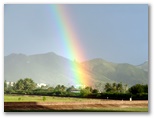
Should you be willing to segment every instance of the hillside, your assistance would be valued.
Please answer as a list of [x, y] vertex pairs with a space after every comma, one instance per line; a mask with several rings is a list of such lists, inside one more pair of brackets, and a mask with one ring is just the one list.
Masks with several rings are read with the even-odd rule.
[[[79, 72], [72, 66], [74, 62], [71, 61], [54, 53], [47, 53], [45, 54], [40, 54], [27, 56], [22, 54], [12, 54], [4, 58], [4, 79], [8, 81], [14, 81], [14, 82], [21, 78], [25, 78], [27, 77], [32, 78], [35, 82], [40, 83], [45, 83], [54, 86], [58, 84], [63, 84], [67, 86], [75, 85], [75, 81], [77, 81], [75, 78], [74, 73], [80, 73], [84, 75], [82, 76], [87, 76], [88, 79], [91, 79], [90, 76], [91, 73], [86, 72], [86, 73]], [[92, 80], [86, 80], [89, 81], [95, 81], [94, 79]]]
[[[139, 83], [147, 84], [148, 82], [148, 72], [135, 66], [128, 64], [117, 64], [110, 62], [108, 62], [102, 59], [95, 59], [87, 61], [80, 63], [74, 62], [67, 59], [54, 53], [50, 52], [50, 53], [41, 54], [33, 55], [28, 56], [23, 54], [12, 54], [4, 57], [4, 79], [8, 81], [12, 81], [16, 82], [18, 79], [27, 77], [32, 78], [35, 82], [40, 83], [45, 83], [54, 86], [58, 84], [63, 84], [67, 86], [74, 85], [76, 85], [75, 81], [77, 81], [73, 73], [77, 73], [81, 75], [85, 78], [79, 78], [80, 80], [87, 81], [89, 86], [94, 86], [99, 83], [103, 84], [107, 82], [121, 82], [129, 85], [133, 85]], [[71, 65], [75, 65], [73, 64], [78, 64], [78, 67], [82, 68], [83, 71], [78, 71], [82, 69], [76, 69]]]
[[138, 65], [138, 67], [146, 71], [148, 71], [149, 66], [148, 65], [148, 61], [146, 61], [142, 64]]
[[[138, 83], [143, 84], [141, 83], [146, 84], [148, 83], [148, 72], [147, 72], [142, 69], [140, 69], [136, 66], [125, 63], [120, 64], [116, 64], [111, 62], [108, 62], [102, 59], [95, 59], [85, 62], [81, 63], [87, 67], [91, 67], [87, 69], [89, 70], [89, 71], [93, 73], [95, 73], [96, 79], [97, 77], [100, 81], [102, 78], [103, 77], [105, 77], [113, 81], [117, 82], [121, 82], [129, 85], [133, 85]], [[87, 66], [85, 65], [89, 65]]]

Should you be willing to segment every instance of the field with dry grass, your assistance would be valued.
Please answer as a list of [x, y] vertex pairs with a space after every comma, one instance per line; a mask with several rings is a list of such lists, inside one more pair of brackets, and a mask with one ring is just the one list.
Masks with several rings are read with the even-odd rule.
[[12, 101], [8, 99], [10, 96], [4, 96], [4, 110], [5, 112], [14, 111], [26, 111], [39, 112], [44, 111], [42, 112], [49, 111], [47, 112], [54, 111], [84, 111], [101, 111], [110, 112], [108, 111], [117, 112], [147, 112], [148, 110], [148, 101], [146, 100], [142, 101], [136, 100], [132, 101], [124, 100], [126, 101], [120, 100], [110, 100], [94, 99], [76, 98], [57, 97], [47, 97], [47, 100], [43, 101], [42, 98], [42, 96], [35, 96], [36, 98], [40, 98], [39, 101], [33, 101], [35, 100], [28, 102], [30, 101], [24, 101], [24, 99], [26, 97], [30, 99], [32, 97], [34, 98], [34, 96], [23, 96], [22, 97], [20, 96], [13, 96], [12, 97], [16, 97], [21, 98], [21, 100], [17, 99], [13, 101], [12, 99]]

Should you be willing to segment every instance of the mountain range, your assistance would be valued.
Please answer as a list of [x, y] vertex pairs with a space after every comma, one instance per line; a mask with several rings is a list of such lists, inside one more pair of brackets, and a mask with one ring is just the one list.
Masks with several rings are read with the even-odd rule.
[[[148, 84], [148, 63], [147, 61], [144, 63], [138, 66], [133, 65], [125, 63], [115, 63], [109, 62], [100, 58], [96, 58], [88, 61], [80, 62], [72, 61], [64, 57], [58, 55], [52, 52], [47, 53], [31, 55], [28, 56], [23, 54], [16, 54], [14, 53], [4, 57], [4, 80], [9, 81], [15, 82], [20, 79], [27, 78], [31, 78], [37, 83], [44, 83], [48, 84], [52, 86], [55, 86], [59, 84], [64, 84], [62, 85], [69, 86], [74, 85], [75, 78], [74, 77], [72, 73], [77, 73], [81, 75], [86, 78], [79, 79], [89, 82], [87, 86], [93, 86], [99, 83], [104, 84], [108, 82], [110, 83], [117, 82], [121, 82], [128, 85], [129, 86], [131, 86], [135, 84]], [[79, 68], [82, 68], [83, 72], [79, 71], [82, 69], [76, 69], [72, 66], [70, 65], [77, 64]]]
[[149, 70], [148, 61], [145, 61], [145, 62], [137, 66], [140, 68], [146, 71], [148, 71]]

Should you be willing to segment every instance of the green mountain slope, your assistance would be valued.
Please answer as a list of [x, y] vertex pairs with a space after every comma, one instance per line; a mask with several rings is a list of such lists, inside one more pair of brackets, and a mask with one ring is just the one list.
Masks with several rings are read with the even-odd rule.
[[[44, 83], [49, 84], [53, 86], [60, 84], [65, 84], [63, 85], [69, 86], [78, 84], [78, 81], [81, 80], [88, 81], [92, 81], [89, 83], [93, 83], [95, 80], [90, 77], [91, 73], [85, 71], [85, 73], [78, 71], [81, 69], [76, 69], [72, 66], [77, 62], [73, 62], [65, 58], [55, 54], [56, 53], [47, 53], [45, 54], [40, 54], [27, 56], [22, 54], [12, 54], [8, 56], [4, 57], [4, 79], [7, 81], [14, 81], [14, 82], [21, 78], [25, 78], [27, 77], [32, 78], [35, 82], [40, 83]], [[79, 73], [84, 77], [86, 76], [87, 77], [86, 79], [88, 80], [83, 80], [86, 78], [75, 78], [78, 77], [74, 74]]]
[[138, 67], [146, 71], [148, 71], [149, 67], [148, 69], [149, 65], [148, 67], [148, 61], [146, 61], [142, 64], [138, 65]]
[[64, 83], [65, 84], [70, 84], [67, 82], [70, 77], [69, 78], [69, 74], [64, 74], [70, 71], [68, 67], [69, 60], [68, 60], [53, 53], [48, 53], [46, 54], [34, 55], [28, 56], [20, 54], [15, 54], [5, 57], [4, 65], [4, 74], [5, 80], [10, 81], [16, 81], [21, 78], [29, 77], [33, 79], [35, 82], [39, 83], [43, 82], [44, 83], [48, 83], [53, 85], [56, 84]]
[[[85, 82], [87, 85], [92, 86], [96, 86], [94, 85], [98, 83], [102, 83], [104, 84], [107, 82], [121, 82], [129, 85], [133, 85], [137, 83], [146, 84], [148, 83], [148, 72], [135, 66], [128, 64], [117, 64], [105, 61], [106, 60], [100, 59], [95, 59], [80, 63], [74, 62], [67, 59], [63, 57], [51, 52], [51, 53], [40, 54], [27, 56], [23, 54], [12, 54], [4, 57], [4, 79], [7, 81], [12, 81], [16, 82], [18, 79], [27, 77], [31, 78], [37, 83], [44, 83], [49, 84], [53, 86], [55, 86], [58, 84], [63, 84], [67, 86], [75, 85], [77, 84], [76, 82], [81, 80]], [[77, 69], [75, 68], [74, 64], [77, 64], [79, 68]], [[77, 77], [76, 79], [77, 75], [81, 75], [78, 78]]]
[[[90, 67], [88, 68], [87, 68], [90, 72], [95, 73], [95, 77], [93, 78], [99, 78], [100, 81], [101, 79], [101, 78], [105, 77], [113, 81], [117, 82], [121, 82], [129, 85], [133, 85], [138, 83], [143, 84], [141, 83], [146, 84], [148, 83], [148, 72], [144, 71], [145, 70], [140, 69], [136, 66], [135, 66], [128, 64], [117, 64], [110, 62], [108, 62], [102, 59], [95, 59], [85, 62], [81, 63], [86, 67]], [[87, 66], [85, 65], [89, 65]]]

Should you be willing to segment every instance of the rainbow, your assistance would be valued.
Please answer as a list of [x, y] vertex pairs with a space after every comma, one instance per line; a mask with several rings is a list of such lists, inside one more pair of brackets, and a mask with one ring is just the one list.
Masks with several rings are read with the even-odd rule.
[[[50, 6], [52, 9], [52, 11], [56, 20], [56, 24], [59, 32], [60, 37], [62, 40], [63, 45], [65, 46], [65, 50], [68, 55], [69, 58], [70, 56], [70, 59], [74, 59], [80, 61], [85, 59], [85, 55], [82, 48], [80, 43], [79, 40], [77, 33], [74, 28], [73, 23], [70, 18], [69, 10], [63, 5], [50, 5]], [[87, 76], [85, 71], [78, 62], [75, 61], [69, 65], [74, 69], [73, 74], [73, 81], [75, 85], [83, 85], [87, 86], [90, 85], [89, 77]]]

